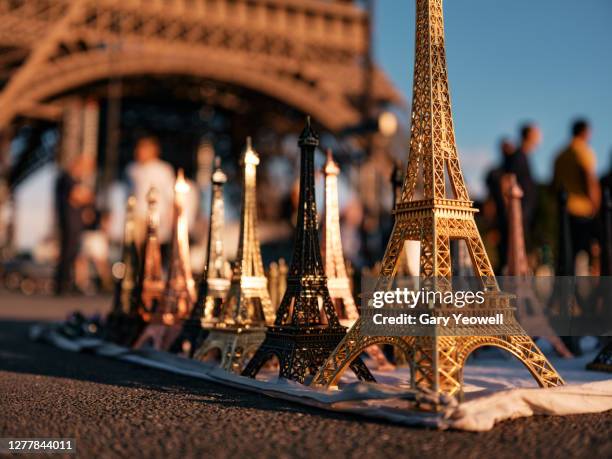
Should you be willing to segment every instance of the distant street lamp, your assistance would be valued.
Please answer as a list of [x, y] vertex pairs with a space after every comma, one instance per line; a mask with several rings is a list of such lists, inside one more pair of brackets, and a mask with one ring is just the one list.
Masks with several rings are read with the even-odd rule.
[[378, 130], [383, 136], [387, 138], [391, 137], [397, 133], [398, 127], [398, 120], [396, 115], [392, 112], [388, 111], [384, 111], [379, 115], [378, 120]]

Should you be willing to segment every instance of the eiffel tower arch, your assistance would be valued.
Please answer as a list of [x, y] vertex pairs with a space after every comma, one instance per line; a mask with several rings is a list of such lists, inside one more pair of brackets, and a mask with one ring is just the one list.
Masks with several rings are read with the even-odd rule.
[[[368, 44], [368, 13], [351, 2], [329, 1], [245, 0], [0, 0], [0, 50], [5, 50], [0, 61], [4, 77], [0, 77], [0, 131], [4, 131], [17, 116], [59, 119], [63, 110], [61, 96], [93, 83], [119, 77], [150, 75], [186, 75], [249, 89], [281, 102], [303, 113], [309, 113], [326, 128], [333, 131], [358, 122], [362, 116], [358, 100], [363, 90], [364, 58]], [[373, 83], [373, 97], [378, 100], [398, 102], [400, 98], [382, 72], [375, 68]]]

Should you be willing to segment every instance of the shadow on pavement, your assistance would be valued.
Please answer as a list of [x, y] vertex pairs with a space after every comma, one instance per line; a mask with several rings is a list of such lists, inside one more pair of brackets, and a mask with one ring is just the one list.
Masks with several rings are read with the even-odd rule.
[[196, 402], [241, 408], [250, 408], [266, 410], [311, 413], [334, 419], [346, 419], [354, 416], [321, 410], [266, 397], [262, 395], [236, 390], [205, 381], [141, 366], [100, 356], [76, 353], [65, 351], [44, 343], [30, 341], [28, 337], [28, 329], [34, 322], [0, 320], [0, 371], [78, 380], [98, 384], [106, 384], [131, 388], [143, 389], [166, 393], [177, 393], [193, 395]]

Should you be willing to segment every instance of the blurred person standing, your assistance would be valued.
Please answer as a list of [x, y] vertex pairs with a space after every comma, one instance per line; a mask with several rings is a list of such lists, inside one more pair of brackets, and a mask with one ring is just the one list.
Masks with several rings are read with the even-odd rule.
[[582, 251], [590, 255], [591, 244], [596, 237], [595, 217], [598, 212], [601, 201], [601, 188], [595, 172], [596, 166], [596, 156], [589, 145], [591, 130], [589, 123], [583, 119], [577, 119], [572, 126], [572, 138], [569, 144], [557, 155], [554, 165], [553, 187], [558, 192], [563, 191], [567, 192], [567, 211], [569, 215], [569, 225], [572, 248], [571, 258], [573, 267], [577, 254]]
[[529, 157], [538, 147], [542, 139], [542, 135], [538, 126], [533, 123], [527, 123], [520, 128], [520, 142], [518, 148], [511, 154], [505, 155], [503, 169], [505, 174], [515, 174], [519, 185], [523, 192], [523, 196], [521, 201], [523, 218], [523, 222], [526, 238], [530, 234], [533, 227], [537, 206], [537, 185], [532, 176]]
[[609, 154], [608, 171], [601, 177], [600, 182], [601, 191], [603, 198], [604, 190], [609, 190], [612, 197], [612, 149]]
[[83, 232], [81, 240], [81, 248], [76, 263], [77, 268], [75, 278], [78, 289], [87, 294], [94, 294], [97, 290], [92, 283], [91, 270], [92, 266], [97, 277], [100, 281], [100, 287], [106, 291], [111, 291], [113, 287], [113, 282], [110, 263], [110, 251], [109, 232], [110, 214], [107, 210], [103, 212], [96, 212], [95, 221], [91, 222]]
[[501, 164], [487, 172], [486, 181], [489, 197], [495, 208], [494, 221], [492, 229], [496, 230], [499, 236], [496, 265], [496, 272], [500, 274], [507, 261], [508, 239], [508, 223], [505, 206], [505, 199], [502, 190], [502, 178], [504, 175], [504, 168], [508, 157], [512, 155], [517, 150], [511, 140], [507, 138], [503, 138], [500, 142]]
[[56, 294], [60, 295], [69, 292], [74, 288], [75, 272], [75, 263], [80, 250], [81, 236], [91, 217], [95, 199], [93, 192], [86, 182], [92, 174], [95, 166], [93, 156], [81, 154], [73, 158], [64, 170], [58, 176], [55, 189], [55, 202], [60, 235], [60, 253], [55, 277], [56, 283]]
[[146, 196], [151, 187], [155, 187], [158, 192], [158, 208], [160, 220], [158, 235], [162, 248], [162, 253], [165, 257], [168, 250], [168, 246], [171, 236], [174, 185], [175, 175], [173, 167], [168, 163], [160, 159], [161, 151], [159, 140], [155, 136], [147, 135], [139, 138], [136, 144], [134, 154], [135, 161], [127, 167], [127, 175], [131, 190], [130, 194], [134, 195], [136, 199], [135, 215], [137, 240], [138, 244], [144, 241], [146, 226], [147, 204]]

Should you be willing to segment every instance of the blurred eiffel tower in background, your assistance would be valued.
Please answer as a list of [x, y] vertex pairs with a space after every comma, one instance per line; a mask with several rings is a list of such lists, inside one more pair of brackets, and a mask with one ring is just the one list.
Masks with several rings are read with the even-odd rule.
[[168, 272], [168, 276], [162, 298], [157, 309], [152, 310], [151, 320], [135, 344], [137, 348], [150, 345], [159, 350], [168, 350], [175, 341], [182, 330], [183, 321], [188, 318], [196, 298], [195, 284], [192, 276], [190, 260], [188, 224], [185, 209], [189, 186], [184, 177], [183, 171], [179, 169], [175, 185], [171, 248]]
[[[82, 138], [83, 123], [72, 124], [76, 106], [87, 99], [99, 102], [108, 132], [100, 132], [104, 169], [102, 182], [108, 185], [131, 148], [124, 140], [130, 133], [126, 110], [137, 110], [140, 117], [171, 123], [176, 122], [180, 101], [224, 113], [232, 128], [233, 141], [254, 119], [278, 135], [293, 134], [299, 125], [300, 113], [310, 113], [328, 130], [336, 133], [362, 122], [364, 93], [375, 108], [402, 103], [402, 97], [371, 58], [371, 13], [358, 1], [329, 0], [274, 0], [273, 4], [260, 0], [103, 0], [0, 0], [0, 169], [7, 160], [10, 191], [42, 165], [53, 159], [56, 140]], [[25, 138], [30, 127], [37, 131], [35, 143], [41, 146], [19, 154], [15, 162], [9, 145], [15, 137]], [[172, 111], [164, 113], [159, 103], [145, 108], [138, 103], [156, 101], [163, 92], [163, 99], [171, 99]], [[183, 126], [171, 137], [174, 142], [181, 141], [180, 137], [195, 139], [187, 126]], [[55, 138], [50, 146], [42, 145], [51, 130]], [[71, 140], [66, 157], [75, 152]], [[193, 122], [189, 112], [184, 118], [185, 124]]]
[[339, 211], [338, 178], [340, 168], [333, 158], [331, 149], [328, 149], [326, 162], [323, 168], [325, 180], [325, 200], [322, 251], [330, 296], [334, 304], [340, 322], [350, 325], [356, 320], [359, 315], [351, 289], [351, 282], [347, 273], [342, 246]]
[[[448, 82], [445, 50], [442, 0], [416, 0], [416, 27], [412, 114], [409, 162], [400, 200], [396, 203], [394, 227], [384, 255], [381, 270], [374, 291], [386, 291], [392, 287], [406, 239], [421, 241], [420, 274], [425, 287], [445, 292], [451, 290], [451, 240], [464, 240], [470, 255], [474, 274], [480, 281], [486, 297], [483, 305], [478, 305], [478, 313], [485, 314], [503, 313], [504, 324], [487, 328], [467, 327], [464, 336], [440, 336], [442, 331], [435, 325], [431, 336], [366, 336], [361, 331], [361, 318], [357, 321], [314, 378], [313, 384], [327, 386], [336, 384], [345, 368], [368, 347], [374, 344], [390, 344], [399, 347], [410, 360], [412, 387], [436, 393], [461, 396], [463, 368], [469, 355], [477, 348], [483, 346], [497, 346], [515, 355], [526, 367], [541, 386], [548, 387], [563, 384], [562, 380], [530, 337], [526, 335], [514, 317], [508, 296], [500, 292], [474, 219], [475, 210], [469, 198], [460, 167], [455, 139]], [[415, 194], [418, 179], [423, 180], [423, 199], [417, 199]], [[436, 314], [449, 313], [455, 306], [437, 305]]]
[[221, 353], [221, 367], [229, 371], [240, 372], [248, 357], [252, 356], [265, 337], [265, 324], [274, 322], [274, 314], [267, 286], [257, 229], [258, 223], [257, 213], [256, 170], [260, 162], [259, 157], [252, 147], [250, 137], [247, 137], [245, 150], [242, 158], [243, 174], [242, 208], [241, 213], [240, 236], [236, 260], [234, 264], [230, 288], [226, 298], [222, 305], [219, 320], [212, 326], [206, 339], [193, 357], [200, 360], [207, 358], [212, 350], [219, 349]]
[[[306, 125], [299, 138], [300, 156], [300, 182], [297, 223], [295, 234], [293, 255], [287, 279], [287, 289], [279, 307], [274, 325], [268, 327], [264, 341], [244, 370], [242, 374], [254, 378], [266, 362], [275, 355], [280, 365], [280, 377], [304, 383], [307, 375], [314, 375], [319, 367], [346, 333], [346, 328], [340, 325], [328, 288], [319, 243], [314, 180], [314, 152], [319, 143], [318, 135], [312, 130], [309, 116]], [[361, 379], [374, 379], [358, 357], [350, 366]]]

